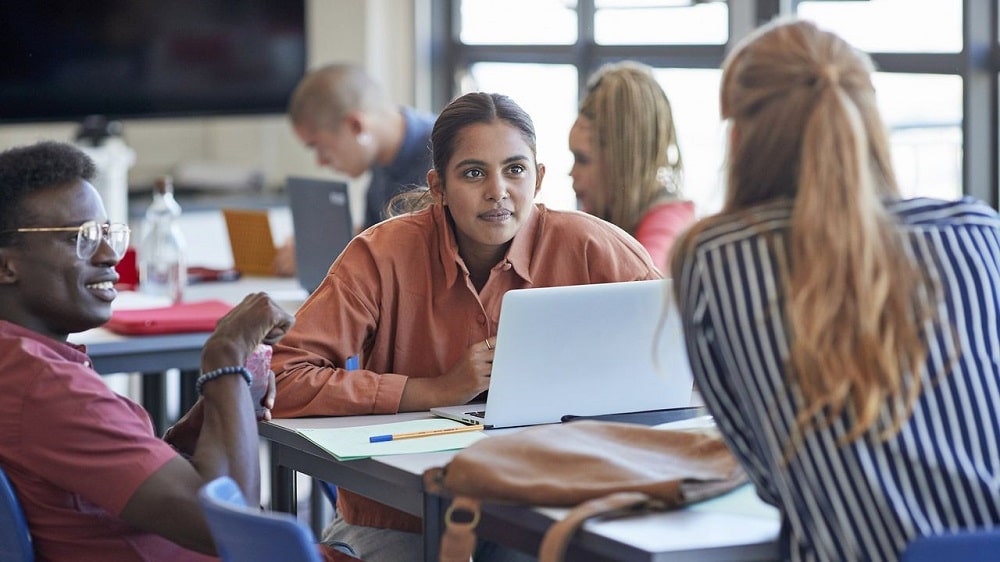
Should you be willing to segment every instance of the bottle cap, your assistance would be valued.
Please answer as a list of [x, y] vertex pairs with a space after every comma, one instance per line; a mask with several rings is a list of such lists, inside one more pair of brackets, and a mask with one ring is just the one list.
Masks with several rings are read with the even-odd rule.
[[163, 194], [173, 193], [173, 189], [172, 178], [170, 175], [164, 175], [156, 178], [154, 182], [154, 190], [156, 193]]

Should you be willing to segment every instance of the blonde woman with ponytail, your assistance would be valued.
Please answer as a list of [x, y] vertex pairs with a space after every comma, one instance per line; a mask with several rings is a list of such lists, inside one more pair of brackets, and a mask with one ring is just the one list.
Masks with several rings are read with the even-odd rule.
[[580, 209], [619, 226], [638, 240], [647, 250], [658, 267], [665, 269], [669, 252], [678, 234], [694, 222], [695, 210], [693, 203], [685, 198], [681, 189], [683, 167], [670, 101], [656, 80], [650, 67], [633, 61], [623, 61], [602, 66], [589, 80], [586, 94], [579, 107], [579, 114], [569, 134], [569, 147], [575, 158], [570, 173]]
[[888, 137], [876, 106], [871, 60], [837, 36], [803, 20], [768, 24], [738, 45], [723, 64], [720, 111], [730, 126], [727, 169], [727, 200], [721, 213], [698, 222], [678, 240], [671, 266], [696, 382], [719, 427], [753, 479], [762, 498], [782, 510], [785, 559], [827, 561], [894, 560], [913, 537], [1000, 524], [1000, 272], [1000, 221], [994, 210], [975, 200], [900, 199], [891, 163]]

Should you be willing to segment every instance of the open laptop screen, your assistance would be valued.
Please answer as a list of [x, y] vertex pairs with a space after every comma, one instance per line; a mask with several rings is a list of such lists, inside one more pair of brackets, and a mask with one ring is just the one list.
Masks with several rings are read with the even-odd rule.
[[353, 236], [353, 223], [351, 217], [347, 183], [333, 180], [297, 177], [288, 177], [286, 186], [293, 223], [297, 277], [303, 288], [310, 292], [314, 291], [326, 276], [331, 265], [341, 253]]
[[[564, 416], [588, 416], [685, 407], [691, 404], [693, 382], [679, 316], [669, 290], [669, 279], [512, 290], [504, 295], [499, 322], [490, 387], [483, 417], [465, 416], [460, 421], [496, 427], [506, 427], [560, 422]], [[484, 408], [479, 404], [431, 409], [432, 413], [450, 418]], [[670, 305], [663, 317], [665, 303]]]

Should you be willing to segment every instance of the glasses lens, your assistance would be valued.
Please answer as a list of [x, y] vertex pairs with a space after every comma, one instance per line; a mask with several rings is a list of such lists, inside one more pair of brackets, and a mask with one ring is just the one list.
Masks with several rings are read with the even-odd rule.
[[107, 239], [110, 246], [115, 253], [117, 257], [121, 258], [127, 249], [130, 236], [130, 231], [127, 225], [120, 223], [112, 223], [107, 228]]
[[102, 231], [101, 225], [93, 221], [84, 222], [79, 228], [77, 240], [77, 254], [80, 259], [88, 259], [94, 255], [100, 243]]
[[122, 223], [116, 223], [108, 225], [102, 225], [92, 221], [88, 221], [80, 226], [77, 242], [77, 255], [82, 259], [90, 259], [97, 251], [101, 243], [102, 235], [119, 259], [123, 256], [128, 246], [130, 233], [128, 226]]

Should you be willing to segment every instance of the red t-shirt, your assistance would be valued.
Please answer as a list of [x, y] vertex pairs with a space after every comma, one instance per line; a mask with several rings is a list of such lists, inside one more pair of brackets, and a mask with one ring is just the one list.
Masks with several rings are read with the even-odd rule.
[[169, 445], [155, 436], [149, 416], [139, 405], [111, 391], [94, 370], [83, 349], [51, 339], [17, 325], [0, 320], [0, 434], [0, 463], [12, 482], [29, 525], [38, 560], [110, 561], [162, 561], [216, 560], [185, 549], [157, 535], [140, 531], [117, 517], [138, 487], [153, 473], [178, 455]]

